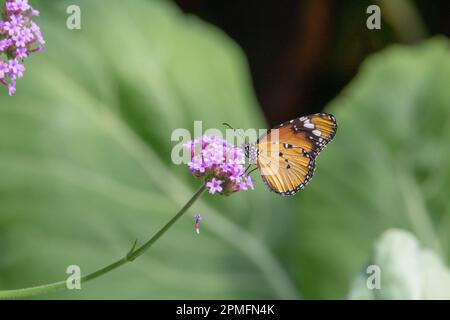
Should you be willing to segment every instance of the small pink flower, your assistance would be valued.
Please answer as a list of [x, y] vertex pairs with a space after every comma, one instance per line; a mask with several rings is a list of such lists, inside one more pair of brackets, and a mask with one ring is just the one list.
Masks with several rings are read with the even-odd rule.
[[10, 39], [2, 39], [4, 40], [0, 40], [0, 52], [5, 52], [9, 47], [13, 45], [13, 41]]
[[223, 190], [221, 186], [221, 184], [224, 182], [214, 178], [213, 177], [211, 181], [206, 183], [207, 188], [209, 189], [209, 193], [212, 194], [213, 194], [216, 192], [220, 192]]
[[241, 182], [240, 186], [241, 190], [248, 190], [249, 187], [251, 189], [254, 190], [253, 181], [252, 183], [251, 177], [248, 177], [244, 180], [246, 181]]
[[7, 75], [9, 71], [8, 64], [4, 62], [0, 59], [0, 79], [2, 79]]
[[26, 48], [17, 48], [15, 53], [17, 58], [22, 60], [26, 58], [28, 55]]
[[15, 87], [16, 82], [17, 81], [13, 80], [12, 81], [9, 85], [8, 83], [8, 87], [9, 95], [11, 96], [16, 92], [16, 88]]
[[9, 61], [9, 66], [8, 64], [9, 72], [9, 77], [14, 80], [23, 77], [23, 74], [26, 68], [15, 59]]

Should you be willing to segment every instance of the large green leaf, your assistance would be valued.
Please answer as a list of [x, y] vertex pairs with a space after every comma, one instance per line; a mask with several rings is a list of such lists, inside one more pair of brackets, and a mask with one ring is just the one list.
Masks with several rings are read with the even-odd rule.
[[[186, 168], [173, 165], [170, 156], [172, 131], [177, 128], [193, 129], [193, 120], [202, 120], [204, 128], [220, 126], [225, 121], [240, 127], [262, 127], [262, 119], [252, 92], [245, 61], [239, 49], [224, 35], [193, 17], [186, 17], [163, 1], [134, 1], [129, 4], [119, 1], [99, 1], [70, 1], [47, 4], [40, 19], [48, 45], [43, 53], [33, 55], [28, 61], [26, 77], [18, 83], [18, 93], [10, 99], [2, 92], [0, 99], [0, 193], [0, 288], [5, 289], [34, 285], [64, 279], [66, 267], [71, 264], [80, 265], [83, 273], [91, 272], [123, 256], [136, 238], [142, 243], [165, 223], [189, 198], [198, 186]], [[56, 293], [50, 297], [71, 298], [295, 298], [300, 295], [284, 268], [271, 252], [271, 245], [280, 239], [280, 234], [267, 234], [274, 217], [272, 208], [283, 202], [267, 200], [265, 189], [225, 198], [205, 197], [144, 256], [133, 263], [92, 283], [86, 283], [81, 291]], [[81, 5], [83, 29], [70, 31], [65, 28], [65, 9], [69, 3]], [[196, 212], [203, 213], [202, 234], [198, 237], [193, 230], [193, 217]]]
[[317, 160], [317, 172], [310, 186], [298, 203], [298, 232], [293, 244], [292, 263], [298, 267], [297, 280], [308, 297], [344, 298], [350, 280], [366, 260], [374, 240], [388, 227], [400, 227], [413, 231], [424, 245], [431, 248], [446, 260], [449, 252], [450, 212], [449, 192], [450, 188], [450, 89], [450, 53], [448, 39], [438, 38], [414, 47], [392, 47], [368, 59], [351, 85], [342, 92], [339, 97], [327, 107], [338, 118], [339, 127], [336, 138]]
[[411, 233], [400, 230], [393, 229], [385, 232], [377, 242], [371, 259], [369, 263], [373, 269], [365, 270], [354, 279], [349, 294], [349, 299], [450, 299], [450, 270], [444, 265], [439, 257], [433, 252], [429, 250], [421, 248], [417, 240]]

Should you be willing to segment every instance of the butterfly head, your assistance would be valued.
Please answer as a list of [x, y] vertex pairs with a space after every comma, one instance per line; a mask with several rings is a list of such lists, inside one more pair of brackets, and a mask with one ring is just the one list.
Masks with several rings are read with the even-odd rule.
[[250, 163], [255, 164], [256, 164], [257, 158], [257, 151], [256, 144], [252, 143], [244, 143], [243, 145], [243, 149], [246, 157], [248, 158]]

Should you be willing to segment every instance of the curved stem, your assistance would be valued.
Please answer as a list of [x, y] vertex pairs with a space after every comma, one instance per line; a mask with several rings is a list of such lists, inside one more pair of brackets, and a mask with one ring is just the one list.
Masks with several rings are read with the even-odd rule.
[[[147, 250], [172, 226], [194, 203], [203, 193], [206, 189], [206, 185], [204, 183], [187, 203], [183, 206], [175, 216], [144, 244], [136, 249], [135, 248], [136, 242], [126, 256], [119, 260], [107, 266], [96, 271], [81, 277], [80, 280], [83, 283], [101, 276], [129, 262], [131, 262], [141, 255]], [[47, 293], [61, 289], [65, 289], [67, 285], [66, 281], [60, 281], [54, 283], [32, 287], [19, 289], [7, 290], [0, 290], [0, 299], [7, 299], [18, 298]]]

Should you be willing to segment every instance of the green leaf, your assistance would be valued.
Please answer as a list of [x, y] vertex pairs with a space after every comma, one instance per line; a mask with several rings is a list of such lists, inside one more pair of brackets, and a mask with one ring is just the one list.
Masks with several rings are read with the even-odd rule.
[[[65, 1], [43, 5], [40, 21], [47, 43], [46, 50], [27, 59], [27, 74], [18, 84], [16, 96], [9, 98], [3, 91], [0, 97], [0, 203], [0, 289], [13, 289], [66, 279], [66, 266], [78, 264], [85, 275], [124, 256], [135, 239], [142, 243], [166, 223], [192, 195], [200, 183], [193, 178], [186, 166], [175, 166], [171, 160], [172, 131], [178, 128], [193, 130], [193, 120], [203, 120], [204, 129], [220, 126], [225, 120], [237, 127], [263, 127], [261, 115], [251, 89], [245, 60], [240, 50], [221, 32], [192, 17], [186, 17], [165, 1], [134, 1], [129, 6], [120, 1]], [[60, 292], [48, 297], [56, 298], [297, 298], [299, 293], [279, 259], [272, 252], [272, 239], [266, 236], [275, 203], [270, 202], [261, 182], [258, 191], [222, 198], [207, 195], [146, 254], [127, 266], [91, 283], [82, 284], [82, 291]], [[79, 4], [82, 10], [82, 30], [66, 30], [62, 17], [68, 4]], [[194, 230], [194, 216], [198, 211], [203, 214], [202, 233], [198, 237]]]
[[339, 127], [336, 137], [317, 159], [317, 169], [311, 185], [299, 196], [297, 220], [298, 231], [293, 243], [289, 265], [296, 265], [297, 283], [302, 287], [307, 298], [341, 298], [345, 296], [349, 282], [363, 264], [374, 241], [384, 230], [394, 227], [412, 231], [424, 245], [432, 249], [448, 262], [450, 222], [450, 149], [447, 144], [450, 139], [450, 89], [450, 45], [446, 38], [436, 38], [414, 47], [394, 46], [370, 58], [362, 65], [359, 73], [350, 85], [326, 108], [337, 117]]
[[385, 232], [377, 242], [374, 249], [373, 257], [369, 264], [378, 266], [380, 272], [376, 274], [379, 278], [380, 289], [373, 288], [369, 289], [366, 282], [369, 276], [375, 276], [375, 273], [371, 272], [368, 274], [365, 272], [357, 276], [352, 284], [349, 295], [349, 299], [450, 299], [450, 271], [438, 256], [430, 250], [421, 248], [417, 240], [411, 233], [400, 230], [393, 229]]

